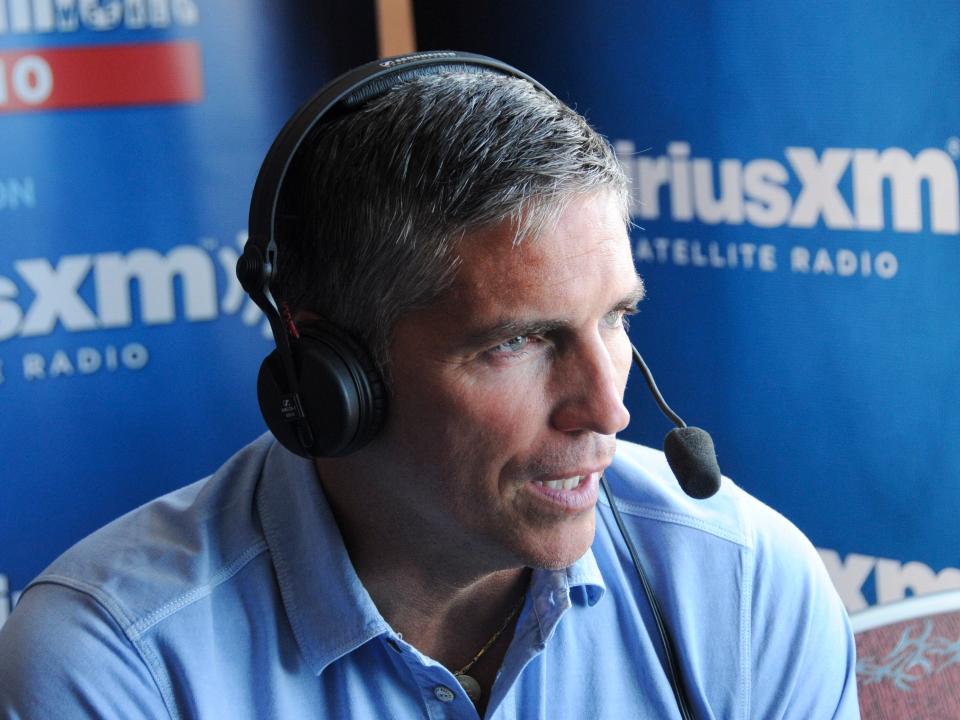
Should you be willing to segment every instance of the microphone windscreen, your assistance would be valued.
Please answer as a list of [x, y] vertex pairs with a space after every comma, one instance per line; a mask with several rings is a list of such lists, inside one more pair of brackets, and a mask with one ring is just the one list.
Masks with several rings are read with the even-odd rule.
[[694, 427], [686, 427], [672, 429], [667, 435], [664, 442], [664, 451], [669, 465], [685, 494], [697, 499], [705, 499], [716, 493], [720, 487], [721, 475], [712, 438], [704, 430]]

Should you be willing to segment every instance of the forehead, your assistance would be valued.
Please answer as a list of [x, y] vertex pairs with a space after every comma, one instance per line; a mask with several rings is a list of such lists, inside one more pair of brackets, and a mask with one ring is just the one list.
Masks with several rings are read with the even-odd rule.
[[539, 231], [516, 243], [514, 223], [504, 223], [466, 234], [459, 246], [461, 263], [455, 283], [442, 301], [455, 303], [480, 315], [511, 310], [562, 308], [564, 298], [576, 297], [602, 305], [611, 298], [618, 298], [635, 290], [639, 282], [633, 264], [629, 241], [619, 202], [614, 193], [602, 192], [576, 197], [567, 203], [555, 217], [546, 221]]

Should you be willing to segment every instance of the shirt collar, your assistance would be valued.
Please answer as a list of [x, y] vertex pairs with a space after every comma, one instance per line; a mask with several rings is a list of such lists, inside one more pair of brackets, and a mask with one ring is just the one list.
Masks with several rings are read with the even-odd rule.
[[588, 549], [586, 553], [572, 565], [562, 570], [535, 570], [531, 579], [530, 593], [533, 615], [538, 625], [539, 642], [541, 646], [547, 642], [563, 614], [574, 604], [591, 607], [597, 603], [605, 591], [605, 585], [592, 550]]
[[568, 587], [582, 589], [584, 603], [591, 607], [597, 603], [604, 594], [606, 587], [592, 549], [588, 549], [584, 555], [572, 565], [565, 570]]
[[389, 629], [357, 575], [351, 562], [311, 461], [297, 456], [275, 443], [267, 456], [257, 493], [257, 505], [287, 616], [304, 657], [315, 673], [319, 675], [327, 665]]
[[[311, 460], [299, 457], [275, 442], [266, 459], [257, 492], [257, 505], [267, 544], [276, 573], [285, 610], [304, 658], [317, 676], [331, 663], [381, 634], [392, 631], [376, 607], [355, 571]], [[560, 570], [535, 570], [531, 578], [530, 599], [539, 627], [540, 643], [546, 642], [563, 613], [573, 604], [592, 606], [603, 596], [605, 585], [592, 550], [588, 551], [570, 567]]]

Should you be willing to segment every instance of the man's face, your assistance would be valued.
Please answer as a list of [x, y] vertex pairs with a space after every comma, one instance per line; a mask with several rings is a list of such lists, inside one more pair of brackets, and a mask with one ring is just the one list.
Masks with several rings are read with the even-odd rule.
[[422, 535], [418, 542], [461, 549], [465, 556], [495, 569], [517, 566], [564, 567], [580, 557], [592, 543], [599, 474], [612, 460], [615, 436], [630, 420], [622, 399], [632, 354], [622, 319], [639, 301], [643, 289], [634, 271], [628, 237], [614, 196], [601, 192], [572, 200], [554, 226], [514, 247], [512, 226], [505, 224], [466, 235], [461, 244], [462, 265], [453, 287], [431, 307], [408, 314], [397, 324], [391, 346], [392, 397], [388, 424], [375, 452], [384, 459], [383, 493], [405, 519], [403, 531]]

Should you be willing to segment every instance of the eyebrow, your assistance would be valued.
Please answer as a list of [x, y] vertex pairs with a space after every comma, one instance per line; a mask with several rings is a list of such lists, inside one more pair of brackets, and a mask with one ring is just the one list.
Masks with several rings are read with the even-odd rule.
[[[568, 321], [556, 319], [539, 319], [530, 321], [510, 319], [504, 319], [488, 327], [481, 328], [467, 334], [464, 340], [464, 345], [468, 347], [482, 347], [504, 338], [531, 335], [545, 335], [568, 326]], [[641, 278], [637, 275], [635, 287], [611, 306], [610, 310], [634, 311], [645, 296], [644, 284]]]

